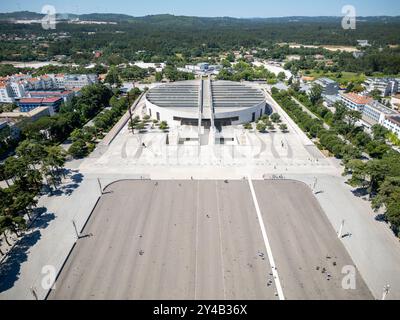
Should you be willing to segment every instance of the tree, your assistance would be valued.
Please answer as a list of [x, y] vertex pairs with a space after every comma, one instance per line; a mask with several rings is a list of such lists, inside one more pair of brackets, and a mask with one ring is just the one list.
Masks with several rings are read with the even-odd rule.
[[76, 159], [85, 157], [88, 153], [88, 149], [85, 141], [84, 141], [80, 139], [76, 141], [69, 147], [68, 153]]
[[344, 174], [351, 174], [351, 178], [348, 182], [351, 186], [356, 187], [366, 187], [367, 183], [367, 168], [365, 163], [361, 160], [355, 159], [356, 160], [351, 160], [346, 163]]
[[348, 124], [350, 129], [352, 130], [355, 128], [355, 124], [360, 120], [361, 120], [362, 116], [361, 112], [353, 110], [349, 110], [347, 113], [346, 117], [347, 121]]
[[259, 121], [257, 124], [256, 128], [259, 132], [263, 133], [265, 132], [267, 127], [265, 123], [263, 121]]
[[43, 161], [43, 163], [51, 168], [51, 172], [52, 176], [57, 176], [61, 169], [64, 165], [66, 160], [66, 152], [59, 146], [50, 146], [46, 148], [46, 156]]
[[155, 77], [156, 82], [161, 82], [163, 79], [163, 74], [160, 72], [156, 72]]
[[382, 141], [386, 140], [386, 137], [389, 132], [390, 131], [381, 125], [377, 124], [371, 127], [374, 139], [378, 141]]
[[280, 124], [280, 126], [279, 126], [281, 131], [283, 132], [287, 132], [288, 128], [289, 127], [285, 124]]
[[277, 123], [281, 122], [281, 118], [279, 114], [277, 113], [273, 113], [270, 118], [271, 118], [271, 120], [272, 122]]
[[296, 92], [299, 92], [301, 87], [300, 88], [300, 83], [299, 81], [295, 81], [295, 80], [290, 84], [290, 88]]
[[169, 129], [168, 123], [166, 121], [162, 121], [160, 124], [159, 128], [161, 129], [159, 130], [166, 131]]
[[8, 240], [6, 232], [8, 230], [14, 232], [19, 238], [19, 234], [18, 231], [24, 230], [26, 227], [26, 222], [24, 218], [20, 216], [2, 215], [4, 216], [0, 216], [0, 231], [4, 236], [6, 241], [9, 246], [11, 245]]
[[311, 102], [314, 106], [318, 104], [322, 101], [322, 95], [323, 89], [320, 85], [316, 84], [314, 84], [311, 89], [309, 93], [309, 98]]
[[37, 204], [39, 200], [35, 199], [35, 194], [33, 194], [29, 192], [18, 192], [15, 197], [13, 203], [12, 207], [15, 212], [22, 212], [26, 214], [31, 221], [31, 217], [29, 213], [29, 212], [33, 206], [34, 208]]
[[122, 85], [122, 81], [121, 81], [118, 69], [114, 66], [112, 66], [109, 71], [105, 78], [105, 82], [113, 86], [118, 88], [119, 87]]
[[336, 122], [342, 121], [344, 120], [348, 110], [346, 106], [341, 102], [335, 102], [334, 106], [335, 110], [334, 117], [333, 115], [333, 120], [334, 124]]
[[382, 97], [382, 93], [379, 89], [376, 89], [372, 90], [369, 94], [374, 100], [381, 101]]
[[277, 79], [280, 81], [284, 81], [286, 78], [286, 74], [284, 72], [280, 72], [277, 76]]

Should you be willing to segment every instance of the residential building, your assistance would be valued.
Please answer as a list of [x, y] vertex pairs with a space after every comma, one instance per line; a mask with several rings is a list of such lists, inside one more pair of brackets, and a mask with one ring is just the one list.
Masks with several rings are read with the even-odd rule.
[[352, 110], [358, 111], [362, 113], [362, 121], [365, 127], [371, 128], [373, 126], [377, 124], [381, 125], [389, 130], [393, 132], [400, 138], [400, 113], [399, 113], [368, 97], [363, 96], [353, 93], [347, 94], [340, 94], [341, 100], [346, 106]]
[[352, 110], [362, 112], [363, 109], [365, 105], [373, 100], [372, 98], [364, 96], [359, 95], [355, 93], [342, 93], [340, 94], [341, 102], [347, 107]]
[[37, 120], [45, 116], [50, 116], [51, 114], [48, 106], [42, 106], [34, 109], [28, 112], [6, 112], [0, 113], [0, 121], [3, 120], [7, 121], [9, 123], [17, 123], [22, 119], [27, 119], [32, 122]]
[[140, 61], [138, 62], [136, 62], [133, 64], [130, 63], [130, 65], [134, 65], [139, 67], [143, 69], [147, 69], [151, 68], [156, 70], [156, 72], [162, 72], [166, 66], [166, 64], [164, 63], [147, 63]]
[[386, 128], [397, 135], [397, 136], [400, 140], [400, 115], [395, 115], [397, 116], [392, 116], [385, 119], [384, 126]]
[[322, 94], [325, 95], [337, 95], [339, 92], [339, 84], [335, 81], [331, 79], [327, 78], [319, 78], [321, 79], [317, 79], [314, 83], [321, 86], [323, 90]]
[[68, 90], [69, 90], [73, 88], [82, 88], [86, 86], [98, 83], [98, 76], [95, 74], [86, 74], [78, 75], [70, 74], [64, 76], [64, 88]]
[[4, 120], [0, 118], [0, 134], [3, 130], [7, 130], [6, 133], [8, 136], [8, 138], [17, 139], [18, 139], [20, 134], [20, 130], [13, 122]]
[[388, 96], [393, 95], [397, 93], [399, 89], [399, 83], [396, 79], [382, 78], [369, 78], [365, 81], [367, 93], [368, 92], [372, 92], [370, 91], [378, 90], [380, 91], [382, 96]]
[[366, 54], [362, 51], [357, 51], [353, 52], [353, 57], [357, 59], [358, 59], [364, 56]]
[[362, 111], [362, 120], [368, 124], [366, 125], [372, 126], [376, 124], [384, 125], [386, 119], [393, 116], [399, 115], [398, 113], [393, 110], [388, 108], [382, 104], [377, 101], [372, 101], [368, 102], [364, 107]]
[[391, 104], [395, 110], [400, 110], [400, 94], [395, 94], [397, 95], [392, 96], [391, 100]]
[[12, 89], [9, 83], [7, 82], [0, 82], [0, 103], [13, 103], [14, 101], [12, 93]]
[[52, 115], [57, 112], [58, 112], [62, 102], [63, 102], [63, 99], [59, 97], [51, 97], [47, 98], [23, 98], [16, 102], [19, 107], [22, 113], [27, 112], [29, 112], [39, 107], [45, 106], [49, 108], [50, 115]]
[[368, 47], [372, 45], [369, 44], [369, 40], [357, 40], [358, 45], [362, 47]]
[[69, 101], [75, 96], [75, 92], [70, 90], [66, 90], [62, 91], [29, 91], [26, 96], [26, 97], [33, 98], [46, 98], [57, 97], [62, 98], [64, 102], [68, 102]]
[[65, 88], [65, 75], [63, 74], [54, 74], [49, 76], [52, 77], [54, 83], [56, 88], [60, 89]]

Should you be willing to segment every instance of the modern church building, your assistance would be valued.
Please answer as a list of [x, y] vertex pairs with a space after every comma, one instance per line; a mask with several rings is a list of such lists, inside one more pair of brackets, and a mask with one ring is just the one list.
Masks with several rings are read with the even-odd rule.
[[152, 118], [172, 124], [188, 125], [210, 127], [217, 127], [241, 124], [255, 121], [268, 111], [265, 95], [262, 90], [241, 83], [228, 81], [215, 81], [208, 79], [206, 80], [198, 80], [178, 82], [161, 85], [150, 90], [146, 95], [146, 100], [147, 112]]

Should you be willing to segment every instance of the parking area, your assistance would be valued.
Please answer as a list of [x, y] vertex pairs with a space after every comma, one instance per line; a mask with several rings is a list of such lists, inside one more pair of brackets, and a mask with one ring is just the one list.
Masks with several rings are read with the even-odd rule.
[[[251, 191], [247, 180], [227, 181], [170, 181], [130, 181], [117, 182], [108, 186], [83, 232], [83, 238], [79, 240], [63, 269], [48, 299], [246, 299], [278, 299], [277, 290]], [[254, 187], [274, 257], [283, 291], [286, 299], [372, 299], [371, 295], [362, 278], [357, 274], [357, 290], [344, 290], [341, 286], [343, 265], [354, 265], [311, 191], [304, 184], [287, 181], [254, 181]]]

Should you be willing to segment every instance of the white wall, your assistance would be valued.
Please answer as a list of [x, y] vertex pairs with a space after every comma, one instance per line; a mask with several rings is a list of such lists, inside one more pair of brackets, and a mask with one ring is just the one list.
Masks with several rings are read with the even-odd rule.
[[[146, 99], [147, 114], [151, 115], [150, 114], [150, 108], [151, 110], [151, 114], [152, 119], [157, 119], [156, 114], [158, 111], [160, 114], [160, 121], [167, 121], [169, 125], [180, 125], [180, 121], [174, 121], [174, 117], [193, 119], [198, 119], [198, 110], [193, 108], [188, 111], [183, 111], [186, 110], [182, 108], [182, 111], [178, 110], [174, 110], [170, 108], [164, 108], [153, 104]], [[239, 117], [239, 120], [231, 124], [235, 125], [247, 123], [252, 121], [252, 113], [255, 112], [256, 120], [260, 118], [260, 113], [264, 114], [266, 102], [263, 102], [251, 108], [243, 108], [243, 110], [236, 110], [232, 111], [222, 112], [223, 108], [216, 108], [216, 112], [215, 119], [221, 119], [226, 118]]]

